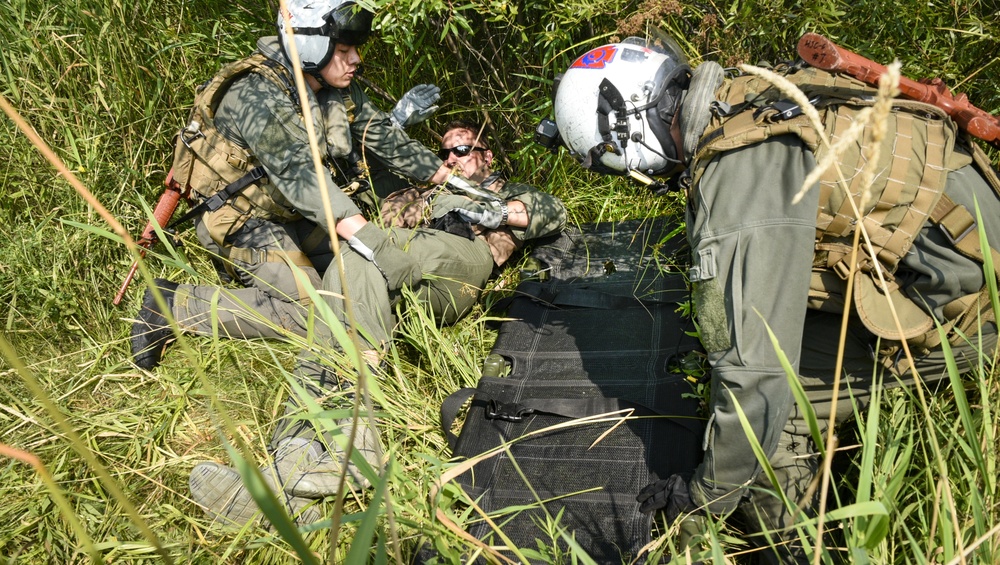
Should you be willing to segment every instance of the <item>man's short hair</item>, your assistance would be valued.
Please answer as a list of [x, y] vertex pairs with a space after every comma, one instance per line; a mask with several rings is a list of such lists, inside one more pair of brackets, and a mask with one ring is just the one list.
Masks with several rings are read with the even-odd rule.
[[450, 122], [446, 125], [442, 134], [443, 135], [453, 130], [460, 129], [464, 129], [470, 131], [475, 135], [479, 136], [478, 145], [485, 149], [489, 149], [489, 145], [486, 141], [486, 136], [482, 124], [469, 120], [457, 119]]

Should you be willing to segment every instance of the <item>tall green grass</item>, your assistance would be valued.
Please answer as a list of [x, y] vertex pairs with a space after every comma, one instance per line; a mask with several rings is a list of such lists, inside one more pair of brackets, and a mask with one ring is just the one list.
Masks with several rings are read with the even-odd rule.
[[[476, 550], [435, 516], [440, 512], [459, 526], [478, 518], [454, 485], [438, 483], [451, 466], [436, 415], [441, 400], [456, 388], [474, 385], [495, 336], [491, 313], [481, 307], [455, 327], [439, 328], [416, 308], [404, 314], [385, 369], [370, 377], [383, 445], [391, 462], [378, 487], [337, 505], [323, 501], [325, 522], [303, 533], [255, 528], [233, 533], [214, 530], [189, 497], [187, 475], [197, 461], [244, 459], [248, 481], [265, 457], [265, 444], [289, 388], [288, 375], [302, 342], [237, 342], [206, 337], [182, 339], [155, 372], [138, 371], [129, 361], [128, 328], [148, 279], [137, 279], [122, 309], [110, 302], [133, 258], [100, 218], [4, 116], [0, 123], [0, 443], [11, 446], [0, 454], [0, 553], [9, 563], [179, 563], [396, 562], [430, 543], [446, 562], [464, 562]], [[746, 2], [725, 5], [681, 2], [435, 2], [378, 2], [380, 33], [365, 50], [369, 79], [394, 97], [421, 81], [443, 86], [442, 110], [412, 135], [433, 144], [432, 128], [458, 116], [484, 119], [512, 174], [563, 197], [575, 223], [680, 213], [680, 197], [656, 198], [627, 182], [586, 173], [564, 154], [553, 155], [530, 143], [535, 122], [551, 113], [551, 79], [584, 49], [658, 25], [678, 35], [693, 61], [713, 59], [728, 63], [789, 58], [798, 35], [815, 29], [876, 60], [899, 58], [908, 77], [942, 76], [986, 111], [1000, 111], [997, 65], [1000, 14], [989, 2]], [[125, 226], [138, 233], [163, 185], [174, 132], [184, 121], [196, 87], [223, 64], [248, 54], [257, 36], [272, 33], [276, 3], [78, 0], [59, 3], [7, 0], [0, 7], [0, 91], [91, 193]], [[856, 503], [880, 503], [887, 515], [858, 513], [833, 521], [854, 561], [880, 563], [946, 562], [993, 563], [997, 552], [995, 380], [987, 356], [977, 374], [922, 402], [904, 390], [881, 393], [858, 419], [858, 445], [841, 447], [852, 468], [835, 486]], [[175, 249], [160, 245], [144, 264], [149, 274], [186, 282], [217, 283], [211, 263], [186, 225]], [[713, 523], [709, 538], [692, 556], [737, 555], [744, 548], [732, 527]], [[525, 548], [551, 563], [587, 559], [555, 548], [566, 538], [554, 516], [542, 548]], [[672, 525], [662, 525], [659, 552], [680, 553]], [[493, 298], [517, 282], [516, 267], [503, 275]], [[393, 102], [372, 95], [386, 109]]]

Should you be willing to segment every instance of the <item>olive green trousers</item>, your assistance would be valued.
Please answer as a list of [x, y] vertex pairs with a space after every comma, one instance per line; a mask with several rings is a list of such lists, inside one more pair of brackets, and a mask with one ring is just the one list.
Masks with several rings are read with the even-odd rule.
[[[244, 288], [227, 288], [211, 285], [180, 285], [176, 292], [172, 314], [184, 330], [195, 334], [244, 339], [286, 337], [290, 335], [304, 336], [308, 333], [311, 304], [304, 284], [328, 291], [325, 298], [342, 324], [347, 324], [344, 302], [339, 298], [345, 294], [351, 298], [359, 330], [374, 349], [389, 341], [394, 323], [392, 304], [399, 299], [399, 293], [389, 293], [384, 279], [376, 266], [354, 252], [345, 244], [341, 244], [345, 275], [342, 281], [327, 236], [317, 239], [309, 222], [284, 224], [261, 222], [243, 229], [235, 247], [252, 251], [233, 261]], [[471, 309], [492, 272], [494, 265], [488, 246], [480, 239], [470, 240], [436, 230], [390, 230], [391, 239], [423, 265], [424, 280], [412, 288], [416, 296], [441, 323], [452, 323]], [[309, 239], [317, 240], [307, 247]]]

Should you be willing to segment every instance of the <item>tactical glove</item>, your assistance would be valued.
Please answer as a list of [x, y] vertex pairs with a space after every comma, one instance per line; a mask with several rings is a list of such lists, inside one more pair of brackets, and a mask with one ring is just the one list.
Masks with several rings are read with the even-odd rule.
[[431, 207], [431, 218], [436, 219], [447, 215], [457, 209], [470, 206], [475, 205], [475, 201], [466, 196], [446, 193], [442, 193], [434, 196], [428, 201]]
[[500, 200], [484, 201], [470, 201], [466, 205], [454, 209], [462, 218], [471, 223], [476, 224], [488, 229], [495, 229], [507, 224], [508, 216], [508, 209], [506, 203]]
[[415, 285], [422, 280], [421, 266], [411, 255], [395, 246], [386, 233], [371, 223], [367, 223], [356, 232], [347, 242], [350, 247], [368, 260], [375, 264], [386, 280], [389, 291], [397, 290], [404, 285]]
[[437, 86], [430, 84], [421, 84], [411, 89], [402, 96], [393, 109], [390, 115], [390, 120], [394, 126], [402, 129], [418, 123], [424, 120], [436, 111], [438, 107], [435, 103], [440, 97], [440, 90]]
[[673, 522], [680, 515], [698, 510], [698, 506], [692, 501], [688, 484], [689, 478], [680, 474], [675, 474], [666, 479], [657, 481], [648, 485], [641, 490], [636, 498], [640, 505], [639, 511], [645, 513], [663, 509], [668, 522]]

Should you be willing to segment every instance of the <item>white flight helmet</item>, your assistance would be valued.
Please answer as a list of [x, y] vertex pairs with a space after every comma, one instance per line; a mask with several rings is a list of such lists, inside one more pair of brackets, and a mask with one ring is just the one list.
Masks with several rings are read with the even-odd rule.
[[[333, 54], [335, 44], [361, 45], [368, 39], [371, 29], [373, 14], [357, 5], [353, 0], [287, 0], [288, 13], [298, 55], [304, 72], [315, 75], [328, 63]], [[279, 9], [278, 20], [279, 40], [286, 57], [291, 60], [287, 48], [289, 36], [286, 32], [285, 19]]]
[[682, 151], [674, 143], [670, 128], [682, 94], [690, 80], [690, 68], [686, 59], [675, 43], [667, 38], [658, 38], [655, 46], [640, 38], [631, 37], [620, 43], [605, 45], [591, 50], [575, 60], [558, 81], [554, 100], [555, 120], [563, 142], [584, 167], [601, 173], [626, 174], [632, 170], [651, 176], [669, 174], [682, 163]]

